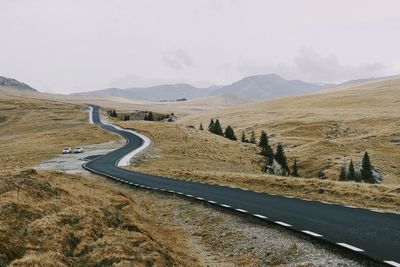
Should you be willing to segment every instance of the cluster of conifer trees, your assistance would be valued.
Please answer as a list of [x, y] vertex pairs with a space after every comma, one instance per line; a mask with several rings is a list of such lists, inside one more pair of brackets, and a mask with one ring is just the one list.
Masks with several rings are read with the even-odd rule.
[[115, 119], [118, 115], [116, 111], [114, 110], [108, 110], [107, 113], [110, 117], [115, 117]]
[[167, 121], [172, 121], [172, 118], [175, 116], [174, 113], [168, 114], [167, 115], [163, 114], [153, 114], [153, 112], [149, 112], [144, 118], [145, 121], [161, 121], [167, 119], [169, 120]]
[[[298, 171], [297, 160], [295, 160], [291, 171], [288, 165], [283, 144], [282, 143], [278, 143], [275, 154], [272, 148], [269, 144], [269, 139], [267, 133], [263, 130], [261, 133], [258, 145], [260, 147], [261, 153], [266, 159], [266, 164], [263, 171], [267, 172], [270, 170], [274, 160], [282, 167], [283, 171], [282, 175], [290, 175], [295, 177], [299, 177]], [[250, 141], [252, 141], [254, 135], [255, 137], [254, 130], [251, 134]], [[243, 133], [244, 138], [241, 139], [246, 140], [246, 139]]]
[[[236, 141], [237, 139], [237, 137], [235, 135], [233, 128], [229, 125], [226, 128], [224, 132], [223, 130], [220, 122], [218, 118], [214, 121], [212, 118], [208, 126], [208, 131], [209, 131], [214, 134], [219, 135], [231, 140]], [[199, 128], [201, 130], [205, 130], [201, 122]]]
[[[269, 139], [267, 134], [265, 131], [261, 131], [260, 139], [258, 145], [260, 148], [260, 153], [264, 156], [266, 160], [266, 164], [262, 171], [268, 172], [272, 170], [271, 166], [274, 160], [279, 163], [283, 170], [283, 175], [289, 175], [299, 177], [298, 170], [297, 162], [295, 159], [291, 173], [287, 161], [284, 149], [284, 146], [280, 143], [278, 144], [275, 154], [272, 148], [269, 144]], [[236, 141], [237, 139], [234, 132], [233, 128], [229, 125], [223, 130], [219, 119], [211, 119], [208, 127], [208, 131], [214, 134], [218, 135], [223, 136], [228, 139]], [[257, 144], [256, 136], [253, 130], [250, 135], [249, 140], [246, 136], [245, 132], [242, 131], [241, 142], [248, 143]], [[200, 123], [199, 130], [204, 130], [202, 123]]]
[[340, 170], [339, 179], [342, 181], [351, 181], [371, 183], [375, 183], [377, 182], [374, 177], [373, 174], [372, 169], [372, 165], [367, 151], [366, 150], [363, 157], [360, 171], [356, 171], [352, 158], [350, 161], [349, 167], [347, 168], [343, 164]]

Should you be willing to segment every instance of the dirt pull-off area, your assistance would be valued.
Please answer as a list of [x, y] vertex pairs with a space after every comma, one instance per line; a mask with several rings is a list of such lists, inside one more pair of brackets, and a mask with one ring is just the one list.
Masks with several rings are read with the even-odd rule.
[[103, 155], [124, 145], [124, 140], [118, 141], [112, 141], [104, 143], [97, 144], [87, 145], [83, 147], [84, 151], [83, 153], [75, 154], [61, 154], [54, 158], [43, 162], [33, 168], [39, 170], [53, 170], [62, 171], [68, 173], [75, 173], [90, 174], [90, 172], [86, 171], [82, 166], [86, 160], [86, 158], [90, 159], [94, 157]]

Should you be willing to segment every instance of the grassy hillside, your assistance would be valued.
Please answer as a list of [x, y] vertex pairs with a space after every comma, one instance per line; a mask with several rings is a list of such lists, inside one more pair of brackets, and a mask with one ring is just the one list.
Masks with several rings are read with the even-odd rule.
[[165, 225], [159, 225], [157, 221], [146, 215], [146, 211], [137, 204], [138, 199], [132, 194], [128, 194], [122, 190], [117, 185], [98, 178], [90, 178], [60, 173], [43, 172], [39, 174], [32, 170], [28, 170], [17, 173], [9, 173], [0, 175], [0, 211], [2, 215], [0, 219], [0, 266], [75, 266], [111, 266], [115, 264], [122, 266], [186, 266], [190, 265], [198, 266], [197, 259], [188, 255], [185, 239], [185, 233], [176, 228]]
[[87, 123], [88, 117], [87, 108], [72, 104], [35, 99], [19, 96], [0, 95], [0, 260], [0, 266], [110, 266], [114, 264], [121, 266], [199, 266], [196, 256], [189, 256], [185, 232], [180, 228], [167, 224], [160, 225], [154, 217], [146, 215], [146, 210], [137, 203], [138, 197], [125, 191], [118, 185], [97, 177], [84, 177], [77, 175], [70, 175], [60, 172], [37, 172], [28, 168], [44, 160], [51, 158], [60, 153], [64, 145], [71, 146], [105, 142], [118, 137]]
[[115, 122], [122, 126], [138, 130], [150, 137], [153, 143], [151, 148], [128, 168], [142, 172], [174, 177], [182, 179], [246, 188], [251, 190], [293, 196], [303, 198], [347, 204], [358, 206], [383, 209], [400, 212], [400, 193], [399, 186], [391, 185], [374, 185], [332, 181], [312, 178], [308, 179], [302, 179], [291, 177], [280, 177], [260, 172], [264, 162], [261, 156], [257, 154], [258, 150], [256, 145], [235, 142], [212, 134], [207, 131], [202, 131], [180, 125], [176, 123], [136, 121]]
[[47, 101], [18, 96], [12, 96], [0, 95], [0, 166], [2, 170], [10, 168], [14, 169], [19, 167], [30, 166], [60, 153], [64, 146], [73, 146], [105, 142], [117, 138], [117, 137], [92, 125], [88, 125], [88, 109], [82, 106], [52, 101]]
[[368, 150], [373, 163], [384, 175], [384, 184], [400, 184], [400, 169], [397, 165], [400, 161], [399, 145], [400, 135], [400, 78], [341, 87], [303, 96], [289, 97], [271, 101], [262, 101], [224, 109], [208, 111], [190, 115], [181, 119], [180, 122], [185, 125], [197, 125], [201, 122], [206, 126], [211, 118], [219, 118], [224, 126], [230, 124], [237, 132], [237, 136], [243, 130], [247, 133], [254, 129], [258, 134], [264, 128], [271, 136], [270, 142], [274, 145], [281, 141], [285, 146], [290, 165], [296, 157], [300, 168], [300, 175], [307, 177], [318, 177], [321, 170], [326, 178], [337, 179], [340, 166], [345, 163], [349, 164], [349, 159], [360, 160], [364, 151]]

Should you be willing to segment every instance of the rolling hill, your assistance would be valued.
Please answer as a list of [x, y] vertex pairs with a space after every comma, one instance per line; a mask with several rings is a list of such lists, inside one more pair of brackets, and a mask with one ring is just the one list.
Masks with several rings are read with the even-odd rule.
[[24, 90], [33, 92], [37, 92], [37, 90], [24, 83], [23, 83], [11, 78], [8, 78], [0, 76], [0, 89], [5, 89], [3, 88], [11, 89]]
[[400, 77], [383, 80], [342, 86], [313, 93], [307, 95], [287, 97], [273, 100], [254, 102], [243, 105], [193, 114], [183, 118], [179, 121], [185, 125], [208, 125], [211, 118], [219, 118], [223, 126], [231, 125], [240, 137], [243, 130], [247, 135], [254, 129], [258, 135], [261, 130], [266, 130], [270, 137], [271, 144], [275, 146], [278, 142], [284, 143], [290, 166], [296, 158], [300, 168], [300, 175], [307, 177], [318, 177], [332, 179], [336, 179], [341, 165], [349, 164], [351, 158], [355, 161], [360, 161], [364, 152], [368, 150], [373, 164], [383, 173], [383, 183], [400, 184], [400, 172], [397, 166], [400, 161], [399, 147], [400, 139]]

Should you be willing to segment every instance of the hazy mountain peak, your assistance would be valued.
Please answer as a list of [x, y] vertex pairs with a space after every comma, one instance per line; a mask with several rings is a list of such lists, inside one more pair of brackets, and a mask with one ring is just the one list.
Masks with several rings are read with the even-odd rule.
[[23, 90], [37, 91], [37, 90], [24, 83], [18, 81], [14, 79], [0, 76], [0, 87], [8, 87]]
[[148, 87], [123, 89], [113, 88], [84, 93], [80, 93], [80, 95], [111, 95], [121, 97], [151, 101], [174, 100], [182, 98], [193, 99], [209, 96], [215, 96], [234, 95], [239, 98], [246, 99], [268, 99], [311, 92], [327, 87], [323, 85], [311, 83], [296, 80], [287, 80], [275, 74], [266, 74], [264, 75], [255, 75], [246, 77], [229, 85], [221, 86], [213, 86], [206, 88], [198, 88], [186, 83], [168, 84]]

